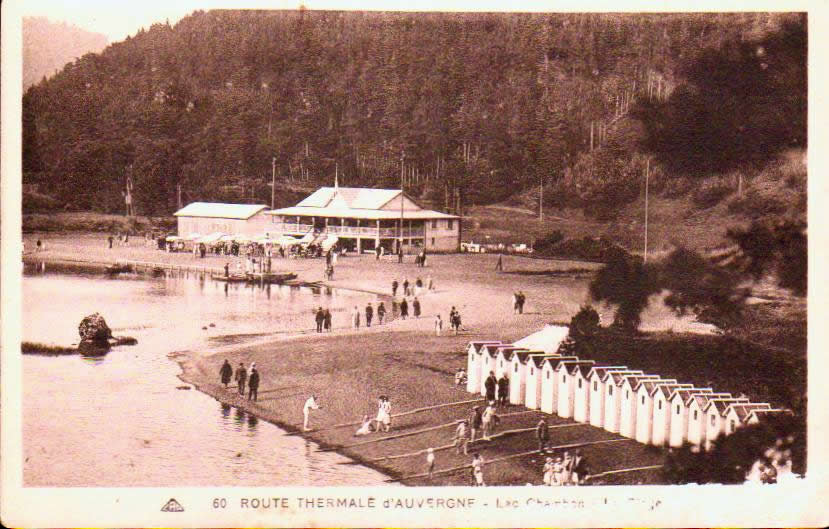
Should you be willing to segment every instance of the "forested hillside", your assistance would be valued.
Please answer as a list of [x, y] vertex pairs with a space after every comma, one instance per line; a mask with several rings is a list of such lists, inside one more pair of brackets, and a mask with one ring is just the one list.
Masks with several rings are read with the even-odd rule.
[[86, 31], [77, 27], [63, 23], [52, 22], [44, 17], [24, 17], [22, 22], [23, 52], [23, 84], [24, 90], [46, 77], [52, 76], [64, 67], [67, 63], [88, 53], [101, 51], [109, 44], [106, 35]]
[[178, 186], [185, 200], [251, 198], [269, 203], [272, 160], [280, 184], [291, 187], [331, 183], [337, 170], [343, 185], [397, 187], [403, 177], [407, 191], [447, 210], [496, 202], [542, 183], [550, 190], [545, 199], [578, 205], [597, 214], [640, 197], [640, 176], [648, 162], [657, 181], [693, 181], [714, 171], [729, 171], [745, 163], [757, 169], [784, 147], [806, 147], [806, 15], [776, 14], [430, 14], [287, 11], [214, 11], [194, 13], [174, 26], [159, 24], [68, 65], [60, 74], [29, 89], [24, 96], [24, 178], [71, 208], [122, 211], [122, 192], [128, 174], [134, 179], [136, 210], [142, 214], [167, 214], [176, 207]]

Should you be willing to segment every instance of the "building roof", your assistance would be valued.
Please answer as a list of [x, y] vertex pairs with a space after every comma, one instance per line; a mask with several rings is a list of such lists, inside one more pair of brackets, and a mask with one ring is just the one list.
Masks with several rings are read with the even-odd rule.
[[706, 405], [702, 410], [705, 412], [707, 412], [709, 408], [713, 407], [720, 416], [724, 415], [726, 410], [731, 404], [740, 402], [747, 403], [749, 402], [748, 398], [736, 398], [733, 397], [729, 398], [718, 398], [710, 399]]
[[636, 388], [642, 380], [651, 379], [659, 379], [659, 375], [645, 374], [632, 374], [630, 375], [623, 375], [621, 383], [623, 386], [626, 381], [630, 385], [632, 389]]
[[474, 347], [475, 352], [480, 352], [481, 348], [485, 345], [494, 344], [499, 344], [503, 342], [497, 341], [472, 341], [468, 343]]
[[561, 343], [566, 337], [569, 332], [569, 328], [565, 326], [547, 325], [541, 330], [528, 336], [514, 342], [515, 345], [531, 349], [538, 349], [551, 354], [557, 351]]
[[184, 217], [223, 218], [234, 219], [240, 219], [245, 220], [266, 209], [267, 205], [239, 204], [198, 202], [194, 202], [175, 212], [173, 216]]
[[746, 423], [753, 417], [758, 420], [762, 417], [768, 415], [780, 413], [792, 414], [793, 412], [787, 409], [753, 409], [746, 418]]
[[732, 398], [732, 395], [729, 393], [708, 393], [704, 394], [692, 394], [686, 402], [686, 406], [690, 406], [694, 401], [700, 409], [704, 409], [707, 405], [709, 401], [715, 398]]
[[[387, 210], [381, 209], [394, 199], [401, 195], [405, 196], [400, 189], [386, 189], [335, 187], [321, 187], [300, 202], [295, 206], [271, 211], [267, 214], [289, 216], [311, 216], [345, 218], [357, 218], [379, 220], [400, 218], [400, 210], [396, 208]], [[435, 211], [424, 209], [412, 202], [417, 207], [407, 209], [404, 205], [404, 219], [454, 219], [460, 217]]]
[[494, 358], [497, 353], [497, 350], [504, 345], [509, 346], [511, 344], [484, 344], [481, 349], [481, 354], [487, 354]]
[[693, 387], [687, 388], [682, 387], [674, 389], [669, 397], [669, 400], [673, 400], [678, 395], [684, 405], [692, 395], [697, 394], [708, 394], [713, 393], [712, 388], [697, 388]]
[[571, 375], [575, 375], [579, 373], [584, 377], [589, 370], [595, 365], [595, 361], [589, 360], [584, 361], [572, 361], [562, 362], [559, 367], [563, 367]]
[[630, 375], [644, 375], [643, 371], [639, 370], [621, 370], [617, 371], [610, 371], [606, 372], [602, 379], [602, 383], [610, 380], [616, 385], [620, 385], [623, 381], [625, 376]]
[[728, 406], [726, 413], [727, 415], [728, 410], [733, 410], [741, 422], [747, 420], [749, 413], [754, 410], [765, 409], [767, 410], [772, 408], [769, 403], [735, 403]]
[[681, 383], [675, 383], [661, 384], [656, 385], [650, 392], [650, 395], [653, 396], [657, 393], [661, 393], [665, 399], [665, 400], [669, 400], [670, 398], [676, 390], [684, 388], [689, 389], [693, 388], [693, 384]]
[[605, 374], [610, 371], [620, 371], [629, 369], [625, 366], [593, 366], [586, 376], [591, 379], [595, 374], [600, 380], [604, 378]]
[[553, 356], [549, 356], [545, 357], [542, 364], [548, 364], [552, 370], [557, 370], [561, 363], [566, 362], [577, 362], [579, 361], [578, 357], [574, 356], [564, 356], [557, 355]]

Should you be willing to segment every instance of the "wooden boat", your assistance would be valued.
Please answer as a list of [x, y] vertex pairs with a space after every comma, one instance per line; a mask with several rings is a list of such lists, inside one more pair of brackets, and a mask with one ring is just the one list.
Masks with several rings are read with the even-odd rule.
[[117, 263], [112, 265], [107, 266], [105, 270], [107, 274], [115, 274], [131, 272], [132, 268], [126, 264], [119, 264]]
[[285, 281], [296, 279], [298, 274], [294, 273], [255, 273], [253, 274], [234, 274], [227, 276], [220, 274], [212, 274], [212, 279], [218, 281], [232, 283], [241, 283], [245, 282], [256, 283], [267, 283], [272, 284], [277, 283], [281, 283]]
[[242, 275], [232, 275], [226, 276], [222, 274], [212, 274], [211, 278], [216, 281], [226, 282], [231, 283], [238, 283], [247, 282], [250, 280], [248, 276]]

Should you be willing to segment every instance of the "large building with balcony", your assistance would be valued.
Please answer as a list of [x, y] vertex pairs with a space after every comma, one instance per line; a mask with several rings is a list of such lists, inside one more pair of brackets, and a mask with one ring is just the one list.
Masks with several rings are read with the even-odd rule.
[[306, 236], [310, 234], [319, 239], [332, 235], [338, 237], [340, 244], [350, 250], [359, 252], [372, 251], [379, 247], [390, 253], [396, 253], [401, 244], [404, 252], [410, 253], [424, 249], [434, 252], [456, 252], [460, 250], [461, 217], [424, 209], [400, 190], [332, 187], [322, 187], [295, 206], [263, 212], [272, 218], [266, 230], [270, 235]]

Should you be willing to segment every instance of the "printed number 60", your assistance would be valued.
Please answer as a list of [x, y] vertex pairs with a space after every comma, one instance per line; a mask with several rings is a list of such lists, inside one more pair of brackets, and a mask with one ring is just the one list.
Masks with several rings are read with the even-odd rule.
[[219, 508], [226, 508], [227, 502], [226, 498], [214, 498], [213, 503], [213, 507], [214, 509]]

